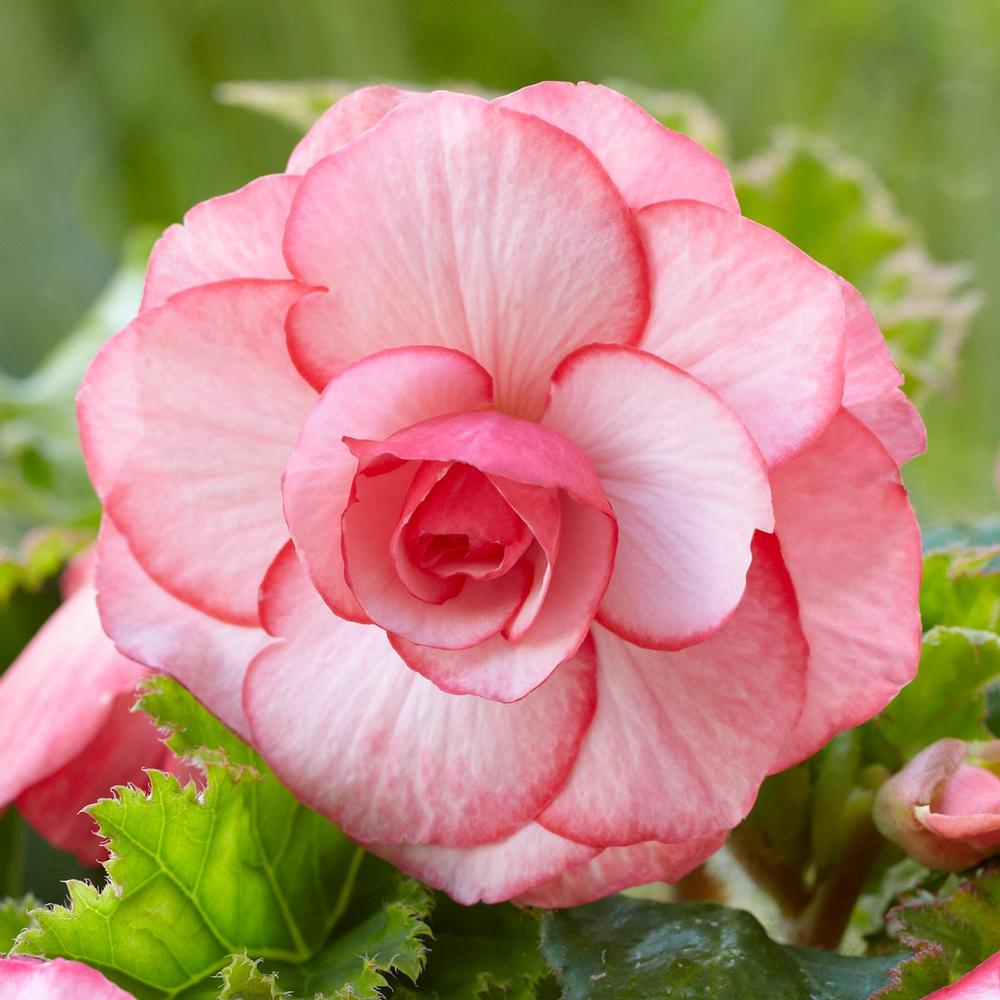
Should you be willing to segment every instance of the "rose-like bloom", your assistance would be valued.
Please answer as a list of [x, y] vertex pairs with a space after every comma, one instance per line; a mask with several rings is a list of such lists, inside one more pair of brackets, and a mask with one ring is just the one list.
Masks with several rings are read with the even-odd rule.
[[49, 843], [75, 854], [84, 864], [95, 865], [107, 856], [91, 819], [80, 810], [109, 794], [112, 787], [129, 783], [149, 787], [143, 768], [158, 768], [183, 773], [182, 765], [165, 748], [148, 716], [132, 711], [136, 686], [149, 671], [119, 654], [102, 629], [97, 610], [93, 551], [77, 556], [61, 578], [64, 601], [0, 679], [0, 810], [14, 802], [22, 815]]
[[99, 971], [79, 962], [60, 959], [46, 960], [20, 956], [8, 957], [0, 956], [0, 1000], [109, 1000], [129, 1000], [130, 995], [104, 977]]
[[927, 996], [924, 1000], [998, 1000], [1000, 996], [1000, 953], [996, 953], [953, 984], [938, 990]]
[[874, 819], [883, 835], [897, 843], [913, 858], [931, 868], [951, 871], [969, 867], [1000, 851], [1000, 779], [994, 771], [1000, 766], [1000, 741], [968, 743], [955, 739], [941, 739], [920, 752], [880, 788], [874, 807]]
[[150, 261], [141, 313], [95, 360], [78, 399], [88, 468], [105, 504], [99, 588], [105, 625], [127, 655], [177, 677], [256, 746], [293, 791], [360, 842], [458, 898], [573, 904], [640, 882], [675, 879], [713, 851], [748, 810], [765, 775], [808, 756], [837, 732], [871, 717], [913, 676], [919, 648], [919, 537], [897, 466], [924, 446], [922, 424], [899, 390], [901, 377], [860, 294], [776, 234], [741, 217], [726, 170], [712, 155], [605, 87], [545, 83], [492, 102], [447, 92], [419, 95], [382, 86], [358, 91], [330, 108], [293, 152], [287, 171], [196, 207], [158, 242]]

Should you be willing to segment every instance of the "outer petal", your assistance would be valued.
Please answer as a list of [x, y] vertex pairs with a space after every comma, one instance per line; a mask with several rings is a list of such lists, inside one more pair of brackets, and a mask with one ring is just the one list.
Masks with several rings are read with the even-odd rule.
[[400, 662], [380, 628], [349, 623], [332, 615], [312, 589], [289, 545], [272, 569], [263, 588], [262, 615], [271, 632], [293, 637], [267, 648], [252, 664], [245, 685], [245, 704], [255, 744], [285, 783], [304, 801], [342, 826], [349, 835], [365, 842], [417, 842], [464, 846], [506, 837], [529, 822], [564, 784], [594, 708], [594, 666], [591, 646], [558, 670], [541, 688], [515, 705], [446, 694]]
[[578, 350], [557, 369], [543, 423], [577, 443], [593, 462], [619, 522], [619, 542], [612, 579], [600, 607], [598, 621], [630, 641], [649, 648], [676, 649], [703, 639], [721, 626], [742, 598], [750, 560], [750, 544], [756, 529], [769, 531], [773, 526], [767, 471], [762, 457], [741, 422], [713, 392], [683, 372], [653, 356], [629, 347], [595, 345]]
[[631, 206], [637, 209], [653, 203], [677, 199], [695, 199], [738, 213], [739, 209], [730, 176], [721, 161], [687, 136], [663, 126], [643, 109], [625, 96], [605, 86], [586, 83], [542, 82], [497, 99], [494, 103], [541, 118], [580, 139], [596, 156]]
[[698, 377], [718, 392], [744, 421], [771, 466], [786, 461], [818, 436], [839, 408], [843, 388], [844, 306], [838, 278], [774, 232], [743, 218], [702, 203], [672, 202], [646, 208], [637, 215], [649, 259], [653, 285], [653, 306], [640, 346]]
[[284, 507], [290, 531], [315, 586], [330, 606], [342, 617], [356, 621], [369, 620], [345, 581], [342, 549], [341, 518], [349, 503], [358, 461], [343, 440], [344, 436], [380, 438], [440, 414], [479, 409], [491, 403], [491, 380], [482, 367], [461, 352], [439, 348], [411, 347], [374, 354], [345, 369], [333, 378], [303, 427], [283, 480]]
[[925, 450], [927, 441], [925, 428], [919, 414], [900, 389], [904, 379], [893, 361], [887, 344], [875, 319], [860, 293], [846, 282], [841, 281], [846, 313], [845, 364], [845, 380], [842, 404], [877, 436], [900, 466]]
[[186, 213], [183, 224], [169, 227], [155, 245], [149, 259], [140, 311], [159, 305], [170, 296], [185, 289], [212, 282], [238, 278], [288, 279], [290, 275], [282, 251], [282, 238], [292, 199], [302, 178], [288, 175], [272, 175], [259, 178], [237, 191], [200, 203]]
[[315, 394], [293, 368], [284, 346], [283, 319], [302, 287], [292, 282], [241, 281], [215, 284], [188, 290], [142, 315], [104, 347], [91, 366], [78, 397], [78, 413], [88, 468], [108, 511], [129, 540], [134, 555], [149, 574], [171, 594], [220, 619], [246, 625], [255, 624], [258, 583], [288, 534], [281, 511], [280, 476], [301, 425], [315, 401]]
[[919, 529], [894, 461], [869, 431], [843, 411], [810, 449], [771, 475], [777, 532], [798, 599], [803, 628], [811, 649], [806, 706], [778, 762], [778, 770], [812, 754], [838, 732], [864, 722], [880, 711], [915, 674], [919, 656], [921, 629], [918, 602], [921, 571], [921, 546]]
[[649, 841], [627, 846], [606, 848], [591, 860], [570, 868], [554, 879], [533, 888], [515, 898], [514, 903], [551, 908], [582, 905], [631, 887], [656, 882], [675, 883], [716, 852], [726, 840], [726, 832], [715, 835], [680, 844], [665, 844]]
[[127, 542], [107, 516], [101, 527], [97, 580], [99, 605], [103, 624], [121, 652], [148, 667], [174, 676], [235, 731], [246, 738], [250, 733], [242, 708], [241, 691], [243, 678], [250, 661], [269, 641], [262, 629], [222, 623], [171, 596], [151, 580], [132, 555]]
[[116, 1000], [131, 1000], [131, 996], [109, 981], [97, 970], [81, 963], [56, 959], [51, 961], [19, 956], [6, 957], [0, 956], [0, 1000]]
[[423, 96], [422, 94], [385, 85], [379, 85], [358, 89], [338, 100], [321, 115], [295, 148], [288, 162], [288, 172], [292, 174], [304, 174], [320, 160], [377, 124], [387, 113], [400, 104]]
[[427, 677], [443, 690], [455, 694], [473, 694], [507, 703], [522, 698], [544, 681], [559, 664], [575, 655], [585, 639], [598, 604], [606, 588], [614, 564], [615, 536], [614, 523], [599, 512], [562, 498], [562, 538], [552, 577], [539, 610], [529, 627], [515, 641], [501, 634], [467, 650], [442, 650], [417, 645], [398, 636], [391, 637], [394, 648], [410, 667]]
[[330, 291], [307, 296], [289, 317], [289, 346], [298, 366], [318, 388], [343, 366], [378, 349], [413, 344], [436, 344], [460, 349], [481, 362], [494, 378], [496, 401], [506, 411], [534, 419], [543, 405], [550, 373], [568, 351], [591, 341], [632, 342], [638, 338], [648, 312], [647, 269], [631, 213], [586, 146], [550, 125], [471, 97], [438, 93], [398, 108], [379, 125], [313, 167], [296, 196], [286, 232], [285, 253], [294, 275]]
[[957, 982], [934, 992], [926, 997], [925, 1000], [995, 1000], [1000, 994], [1000, 953], [997, 953], [975, 968]]
[[713, 835], [736, 825], [748, 813], [761, 783], [802, 707], [807, 649], [798, 624], [794, 595], [772, 535], [757, 535], [746, 595], [730, 621], [705, 642], [671, 653], [640, 649], [597, 625], [594, 631], [598, 660], [598, 709], [566, 788], [538, 819], [545, 827], [570, 839], [602, 846], [654, 840], [675, 844]]
[[[145, 768], [162, 768], [172, 756], [164, 747], [154, 724], [147, 716], [133, 711], [134, 691], [115, 697], [102, 726], [81, 752], [43, 780], [29, 788], [18, 797], [17, 806], [24, 818], [48, 841], [61, 849], [75, 854], [82, 863], [94, 866], [107, 857], [107, 851], [98, 835], [94, 821], [80, 810], [108, 795], [112, 787], [130, 783], [140, 786], [147, 785]], [[48, 726], [64, 725], [65, 719], [49, 719]]]
[[557, 880], [567, 869], [584, 863], [600, 854], [600, 849], [572, 842], [548, 831], [536, 823], [530, 823], [503, 840], [472, 847], [447, 847], [424, 844], [367, 844], [367, 848], [386, 858], [403, 871], [447, 892], [456, 901], [465, 905], [502, 902], [529, 892], [537, 885]]
[[0, 808], [77, 758], [106, 726], [117, 696], [131, 694], [146, 670], [118, 654], [101, 628], [92, 583], [80, 587], [50, 618], [0, 680]]

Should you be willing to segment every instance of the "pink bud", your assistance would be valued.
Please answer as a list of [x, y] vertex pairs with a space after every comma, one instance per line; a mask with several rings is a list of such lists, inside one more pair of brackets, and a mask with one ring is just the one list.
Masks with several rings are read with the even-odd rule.
[[1000, 953], [996, 953], [955, 983], [929, 995], [925, 1000], [989, 1000], [1000, 996]]
[[1000, 764], [1000, 741], [968, 743], [955, 739], [942, 739], [923, 750], [881, 788], [874, 805], [874, 820], [883, 835], [902, 846], [911, 857], [929, 867], [941, 870], [959, 870], [977, 863], [1000, 850], [1000, 779], [992, 768]]

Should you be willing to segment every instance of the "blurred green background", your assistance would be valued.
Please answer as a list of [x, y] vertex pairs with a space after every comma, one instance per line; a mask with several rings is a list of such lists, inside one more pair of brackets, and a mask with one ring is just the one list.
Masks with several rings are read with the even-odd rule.
[[907, 474], [925, 523], [997, 511], [994, 466], [1000, 435], [1000, 308], [991, 293], [1000, 283], [1000, 7], [996, 0], [840, 0], [820, 4], [775, 0], [610, 0], [452, 0], [1, 0], [0, 13], [0, 366], [13, 374], [26, 374], [76, 323], [115, 269], [124, 232], [135, 223], [167, 224], [196, 202], [283, 167], [295, 131], [248, 110], [220, 106], [212, 94], [218, 82], [243, 79], [470, 80], [505, 91], [539, 79], [629, 79], [645, 86], [692, 91], [704, 98], [729, 128], [731, 152], [741, 158], [765, 145], [774, 126], [793, 124], [821, 132], [874, 167], [939, 259], [971, 259], [988, 300], [965, 347], [961, 376], [952, 392], [937, 395], [924, 410], [931, 434], [930, 453], [912, 464]]

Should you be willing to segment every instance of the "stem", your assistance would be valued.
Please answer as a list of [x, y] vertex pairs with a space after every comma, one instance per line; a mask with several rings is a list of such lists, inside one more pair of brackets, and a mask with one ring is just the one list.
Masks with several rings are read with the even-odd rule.
[[0, 813], [0, 898], [19, 896], [23, 893], [23, 878], [24, 844], [22, 822], [17, 812], [12, 808]]
[[705, 865], [700, 865], [674, 885], [674, 898], [678, 901], [708, 901], [722, 903], [726, 903], [726, 889], [724, 883], [709, 872]]
[[733, 855], [753, 881], [777, 902], [786, 917], [799, 917], [814, 897], [806, 884], [798, 867], [781, 860], [745, 828], [739, 826], [730, 837], [728, 846]]

